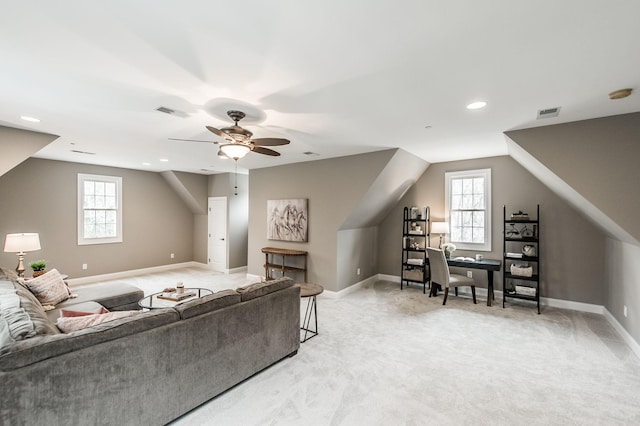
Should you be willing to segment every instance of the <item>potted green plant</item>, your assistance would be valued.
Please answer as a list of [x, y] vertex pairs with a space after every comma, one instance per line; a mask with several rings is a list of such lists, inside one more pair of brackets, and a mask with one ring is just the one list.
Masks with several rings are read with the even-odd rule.
[[30, 262], [29, 266], [30, 266], [33, 271], [33, 276], [34, 278], [39, 276], [45, 273], [46, 271], [46, 260], [38, 260], [36, 261]]

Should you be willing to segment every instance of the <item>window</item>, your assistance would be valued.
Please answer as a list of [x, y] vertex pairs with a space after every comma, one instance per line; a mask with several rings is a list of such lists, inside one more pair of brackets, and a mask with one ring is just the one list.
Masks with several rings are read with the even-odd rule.
[[118, 177], [83, 174], [78, 174], [78, 244], [83, 245], [122, 242], [122, 178]]
[[445, 173], [446, 214], [450, 224], [450, 241], [460, 249], [483, 251], [491, 251], [491, 169], [486, 169]]

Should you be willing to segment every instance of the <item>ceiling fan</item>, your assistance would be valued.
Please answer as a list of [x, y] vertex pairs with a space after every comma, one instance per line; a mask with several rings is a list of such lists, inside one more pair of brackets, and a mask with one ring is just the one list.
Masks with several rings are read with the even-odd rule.
[[[226, 141], [222, 143], [215, 141], [213, 142], [220, 145], [218, 156], [237, 160], [244, 157], [247, 153], [252, 152], [272, 156], [280, 156], [280, 153], [271, 149], [264, 147], [287, 145], [290, 141], [283, 138], [260, 138], [252, 139], [253, 133], [250, 131], [239, 126], [238, 122], [246, 116], [244, 112], [235, 110], [230, 110], [226, 113], [235, 123], [234, 125], [218, 129], [211, 126], [205, 126], [208, 130]], [[170, 139], [177, 140], [201, 142], [210, 142], [208, 141], [202, 141], [182, 139]]]

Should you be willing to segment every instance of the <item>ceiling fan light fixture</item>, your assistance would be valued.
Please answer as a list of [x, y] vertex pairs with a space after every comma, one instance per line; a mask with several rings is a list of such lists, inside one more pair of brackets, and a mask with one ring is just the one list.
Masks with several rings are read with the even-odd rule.
[[220, 147], [220, 151], [229, 158], [236, 160], [244, 157], [251, 149], [248, 145], [235, 143], [229, 144], [222, 144]]

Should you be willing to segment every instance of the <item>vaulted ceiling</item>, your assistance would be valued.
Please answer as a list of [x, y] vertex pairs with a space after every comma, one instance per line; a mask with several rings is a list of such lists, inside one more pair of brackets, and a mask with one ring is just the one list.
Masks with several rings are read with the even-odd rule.
[[[367, 1], [363, 0], [307, 2], [293, 0], [224, 2], [186, 0], [180, 2], [134, 1], [38, 1], [5, 3], [0, 14], [0, 124], [61, 136], [36, 153], [36, 157], [157, 171], [174, 170], [209, 174], [233, 170], [233, 161], [218, 159], [214, 144], [174, 141], [169, 138], [221, 141], [204, 127], [231, 125], [225, 111], [238, 108], [249, 115], [242, 123], [258, 137], [283, 137], [292, 140], [290, 145], [274, 148], [283, 155], [274, 158], [251, 153], [237, 164], [242, 170], [399, 147], [429, 162], [436, 162], [507, 154], [504, 131], [640, 111], [640, 57], [638, 53], [640, 2], [633, 0], [579, 0], [520, 2], [507, 0], [467, 1]], [[561, 106], [559, 117], [536, 120], [537, 110]], [[627, 87], [635, 89], [630, 97], [613, 101], [606, 94]], [[465, 105], [480, 100], [488, 102], [485, 108], [470, 111]], [[39, 123], [23, 121], [20, 116], [38, 117]], [[156, 110], [161, 106], [176, 111], [170, 115]]]

